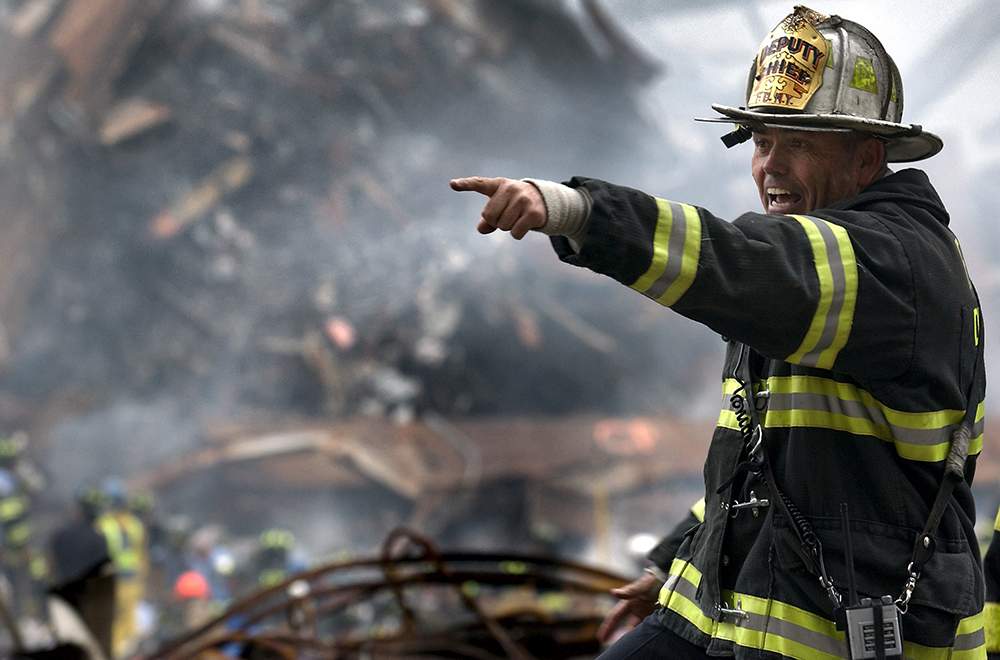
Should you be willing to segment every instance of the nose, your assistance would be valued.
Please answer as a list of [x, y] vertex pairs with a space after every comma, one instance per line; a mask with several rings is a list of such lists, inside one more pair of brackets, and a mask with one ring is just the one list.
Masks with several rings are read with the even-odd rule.
[[779, 175], [786, 174], [788, 170], [788, 164], [787, 151], [779, 145], [774, 145], [762, 156], [760, 164], [765, 174], [774, 175]]

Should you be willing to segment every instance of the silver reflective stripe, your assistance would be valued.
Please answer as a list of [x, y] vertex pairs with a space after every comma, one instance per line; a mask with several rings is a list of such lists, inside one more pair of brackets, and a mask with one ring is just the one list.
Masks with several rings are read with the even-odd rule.
[[673, 202], [667, 202], [671, 216], [671, 230], [668, 242], [668, 256], [665, 269], [658, 279], [643, 293], [656, 301], [662, 296], [673, 282], [677, 279], [681, 272], [687, 226], [684, 216], [684, 211], [680, 204]]
[[825, 244], [833, 285], [832, 298], [820, 338], [815, 347], [801, 358], [799, 363], [808, 366], [818, 366], [821, 353], [831, 346], [836, 336], [837, 329], [844, 303], [846, 284], [844, 265], [839, 244], [828, 223], [810, 216], [801, 216], [812, 222], [819, 231]]
[[840, 352], [847, 344], [853, 324], [858, 292], [858, 268], [851, 240], [845, 228], [821, 219], [800, 215], [792, 215], [804, 231], [811, 250], [818, 288], [815, 310], [799, 346], [785, 361], [824, 369], [832, 369]]
[[697, 586], [693, 584], [685, 578], [683, 580], [680, 576], [670, 575], [663, 588], [667, 590], [671, 593], [677, 593], [696, 603], [698, 602], [697, 595]]
[[773, 635], [791, 641], [796, 642], [825, 653], [836, 656], [846, 656], [846, 643], [842, 640], [836, 639], [785, 620], [758, 614], [750, 613], [749, 618], [737, 623], [737, 627], [750, 629], [768, 635]]
[[[932, 428], [917, 428], [893, 424], [880, 407], [855, 399], [843, 399], [838, 396], [811, 392], [799, 392], [785, 393], [772, 391], [769, 396], [767, 410], [772, 413], [771, 420], [781, 413], [798, 412], [806, 413], [815, 411], [837, 415], [861, 422], [862, 426], [854, 429], [855, 434], [874, 435], [888, 441], [898, 441], [920, 446], [932, 446], [951, 442], [951, 434], [960, 422], [960, 411], [954, 411], [954, 422]], [[985, 417], [973, 423], [971, 438], [975, 439], [981, 437], [985, 428]], [[733, 410], [730, 395], [723, 394], [722, 408], [724, 412]], [[852, 387], [859, 399], [869, 395], [862, 390]], [[779, 425], [768, 422], [766, 417], [765, 426], [771, 429]], [[768, 386], [774, 388], [780, 387], [769, 379]], [[791, 426], [812, 427], [808, 422]], [[839, 388], [847, 385], [830, 381]], [[897, 412], [903, 415], [908, 413]]]
[[984, 646], [986, 642], [985, 629], [981, 628], [972, 632], [956, 636], [952, 649], [958, 651], [972, 650]]
[[[768, 411], [799, 410], [817, 410], [869, 421], [874, 424], [886, 428], [891, 434], [893, 439], [913, 444], [924, 445], [934, 445], [950, 441], [955, 424], [933, 429], [915, 429], [896, 426], [889, 422], [882, 411], [858, 401], [845, 400], [820, 394], [792, 393], [794, 394], [772, 394], [769, 399]], [[981, 423], [976, 426], [982, 427]]]

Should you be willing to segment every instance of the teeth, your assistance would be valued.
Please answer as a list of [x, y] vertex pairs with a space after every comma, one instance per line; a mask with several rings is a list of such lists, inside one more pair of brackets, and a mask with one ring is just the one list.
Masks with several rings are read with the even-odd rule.
[[772, 195], [788, 195], [792, 194], [791, 191], [781, 188], [771, 187], [766, 190], [767, 194]]

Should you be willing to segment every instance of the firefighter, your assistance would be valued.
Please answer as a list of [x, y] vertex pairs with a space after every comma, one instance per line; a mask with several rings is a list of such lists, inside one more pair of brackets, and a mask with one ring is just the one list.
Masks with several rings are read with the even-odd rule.
[[1000, 660], [1000, 510], [998, 510], [994, 522], [991, 539], [983, 560], [986, 584], [986, 601], [984, 611], [985, 637], [988, 660]]
[[104, 653], [110, 655], [115, 585], [106, 538], [96, 527], [95, 523], [103, 507], [103, 495], [97, 488], [83, 487], [76, 492], [76, 509], [65, 523], [56, 529], [50, 537], [49, 547], [53, 568], [51, 592], [62, 599], [77, 612]]
[[270, 528], [260, 534], [254, 564], [257, 588], [268, 588], [284, 582], [290, 576], [306, 568], [305, 564], [294, 554], [295, 538], [291, 531], [279, 528]]
[[518, 240], [534, 228], [550, 235], [561, 260], [603, 273], [720, 334], [728, 343], [722, 378], [722, 410], [706, 459], [704, 521], [684, 531], [658, 594], [656, 611], [605, 652], [604, 658], [689, 657], [981, 657], [985, 654], [983, 620], [984, 582], [975, 532], [971, 483], [976, 457], [981, 452], [985, 387], [982, 320], [979, 303], [946, 211], [925, 173], [915, 169], [890, 170], [887, 164], [930, 158], [944, 146], [939, 137], [902, 120], [903, 87], [897, 68], [874, 34], [855, 22], [797, 6], [764, 40], [749, 71], [745, 107], [713, 106], [735, 130], [723, 139], [730, 146], [752, 139], [751, 171], [763, 209], [726, 221], [705, 209], [581, 176], [566, 183], [475, 177], [452, 180], [452, 189], [486, 194], [478, 231], [508, 230]]
[[107, 510], [98, 517], [96, 524], [99, 531], [104, 535], [114, 568], [115, 580], [115, 612], [112, 630], [113, 657], [125, 657], [138, 641], [138, 631], [137, 613], [144, 596], [148, 566], [145, 529], [141, 521], [129, 510], [126, 490], [120, 479], [112, 477], [105, 480], [102, 490], [107, 504]]
[[34, 549], [31, 512], [32, 496], [44, 486], [44, 480], [31, 462], [26, 457], [27, 435], [21, 431], [0, 438], [0, 569], [12, 588], [12, 599], [18, 615], [37, 615], [41, 594], [48, 576], [47, 564], [43, 554]]

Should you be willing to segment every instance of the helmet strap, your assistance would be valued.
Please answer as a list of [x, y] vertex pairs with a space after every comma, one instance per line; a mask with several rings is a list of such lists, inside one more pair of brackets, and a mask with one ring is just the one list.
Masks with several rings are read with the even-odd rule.
[[721, 140], [728, 149], [740, 144], [744, 143], [752, 138], [753, 133], [747, 126], [740, 124], [731, 132], [721, 136]]

